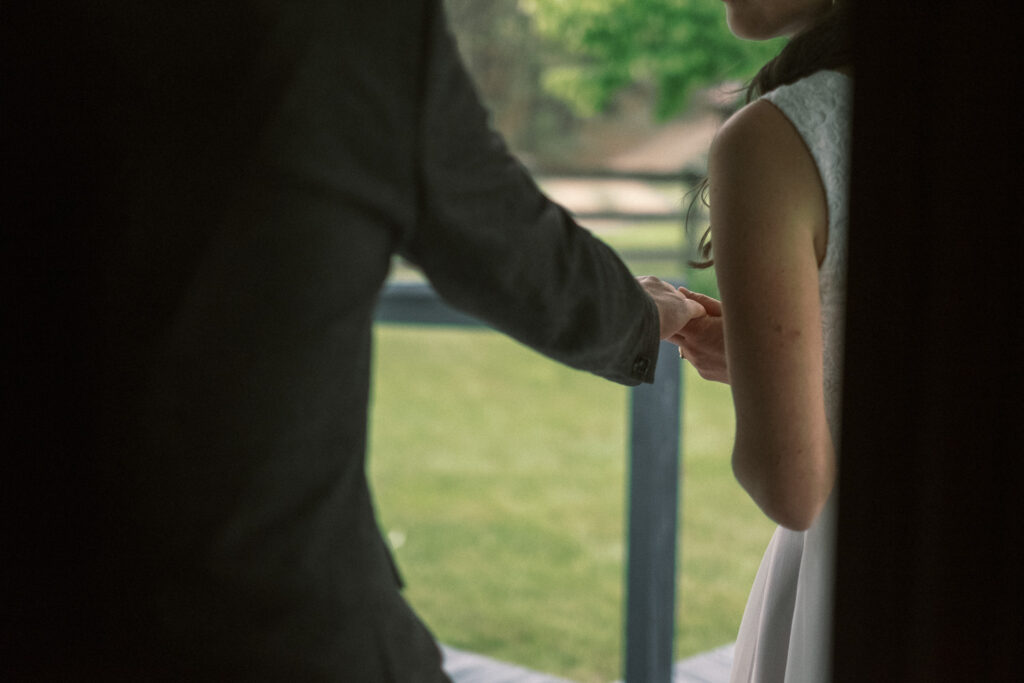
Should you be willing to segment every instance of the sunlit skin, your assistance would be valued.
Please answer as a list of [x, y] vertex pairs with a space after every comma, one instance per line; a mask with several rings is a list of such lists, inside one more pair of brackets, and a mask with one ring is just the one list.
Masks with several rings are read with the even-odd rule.
[[824, 256], [827, 237], [827, 207], [824, 191], [812, 158], [789, 120], [769, 102], [758, 101], [741, 110], [724, 125], [713, 144], [709, 160], [711, 219], [718, 282], [723, 304], [725, 349], [736, 414], [736, 434], [732, 460], [735, 476], [766, 514], [781, 525], [798, 530], [807, 529], [820, 512], [834, 484], [835, 455], [826, 419], [823, 383], [821, 317], [818, 289], [818, 267]]
[[[703, 377], [731, 384], [736, 415], [736, 434], [731, 464], [738, 481], [770, 519], [789, 529], [805, 530], [815, 521], [832, 490], [836, 472], [835, 455], [825, 413], [822, 328], [817, 271], [827, 248], [828, 211], [825, 193], [815, 164], [798, 132], [781, 112], [768, 101], [755, 101], [732, 116], [717, 134], [709, 155], [709, 192], [712, 239], [721, 303], [682, 289], [682, 294], [699, 302], [708, 313], [671, 338]], [[741, 38], [766, 39], [805, 30], [832, 2], [828, 0], [726, 0], [730, 29]]]
[[778, 37], [795, 35], [811, 24], [832, 4], [832, 0], [723, 0], [726, 6], [727, 19], [730, 30], [737, 37], [750, 40], [765, 40]]

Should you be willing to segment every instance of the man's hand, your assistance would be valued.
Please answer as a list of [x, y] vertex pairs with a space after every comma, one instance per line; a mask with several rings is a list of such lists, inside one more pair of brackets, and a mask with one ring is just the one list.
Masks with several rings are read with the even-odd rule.
[[693, 319], [679, 332], [669, 337], [669, 341], [679, 346], [681, 357], [685, 357], [697, 370], [702, 378], [729, 384], [729, 377], [725, 351], [724, 334], [721, 303], [711, 297], [679, 287], [679, 292], [690, 301], [700, 304], [707, 314]]
[[636, 278], [640, 285], [653, 300], [658, 309], [660, 326], [660, 336], [662, 340], [668, 339], [680, 331], [690, 322], [705, 315], [705, 310], [698, 301], [685, 297], [670, 284], [652, 276], [644, 276]]

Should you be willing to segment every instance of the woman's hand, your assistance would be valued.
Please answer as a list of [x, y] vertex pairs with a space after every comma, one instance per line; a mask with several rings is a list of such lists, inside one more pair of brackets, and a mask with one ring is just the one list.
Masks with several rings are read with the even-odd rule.
[[726, 383], [730, 383], [725, 351], [723, 320], [721, 303], [714, 298], [679, 287], [678, 291], [688, 299], [701, 305], [708, 315], [693, 319], [681, 330], [668, 339], [680, 348], [680, 356], [687, 359], [704, 379]]

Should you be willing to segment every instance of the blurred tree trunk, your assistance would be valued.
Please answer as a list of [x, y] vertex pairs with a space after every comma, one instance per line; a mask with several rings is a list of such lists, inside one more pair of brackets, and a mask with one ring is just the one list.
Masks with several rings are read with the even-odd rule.
[[550, 138], [562, 136], [572, 128], [575, 120], [566, 106], [544, 92], [540, 82], [545, 47], [534, 31], [531, 18], [520, 10], [518, 0], [445, 0], [449, 20], [464, 60], [479, 89], [481, 96], [492, 112], [494, 125], [520, 154], [551, 142]]

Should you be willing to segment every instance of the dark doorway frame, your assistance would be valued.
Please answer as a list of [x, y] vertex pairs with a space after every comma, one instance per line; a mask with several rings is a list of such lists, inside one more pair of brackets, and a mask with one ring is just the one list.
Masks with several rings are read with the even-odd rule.
[[848, 319], [845, 376], [835, 622], [834, 679], [837, 683], [875, 681], [1002, 681], [1019, 674], [1020, 582], [1016, 552], [1021, 542], [1021, 412], [1021, 267], [1021, 112], [1012, 97], [1020, 85], [1019, 23], [1010, 20], [1004, 3], [932, 3], [859, 0], [856, 5], [855, 100]]

